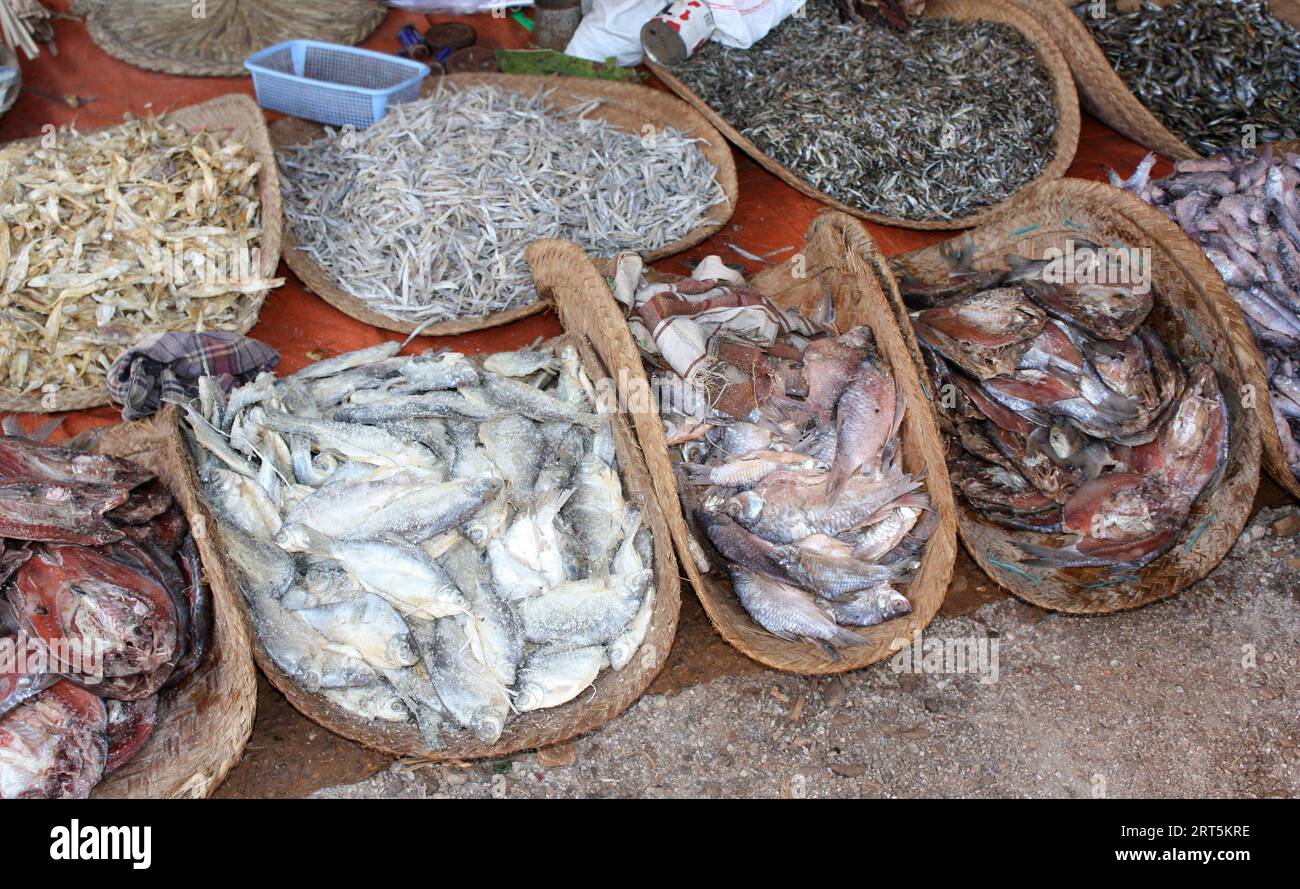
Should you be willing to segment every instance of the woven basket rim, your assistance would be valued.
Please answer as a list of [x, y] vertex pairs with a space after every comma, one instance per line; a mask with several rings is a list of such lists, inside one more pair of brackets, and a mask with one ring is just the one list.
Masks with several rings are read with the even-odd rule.
[[[332, 733], [393, 756], [417, 757], [432, 761], [461, 760], [497, 757], [560, 743], [595, 730], [612, 721], [641, 697], [664, 667], [678, 627], [681, 596], [678, 569], [669, 532], [634, 435], [622, 414], [613, 414], [619, 471], [627, 500], [641, 504], [643, 519], [652, 531], [654, 540], [656, 597], [651, 627], [636, 656], [622, 671], [604, 670], [591, 688], [572, 701], [555, 708], [523, 714], [507, 724], [499, 742], [488, 746], [467, 732], [451, 724], [445, 749], [430, 750], [415, 725], [371, 722], [357, 718], [320, 695], [305, 692], [270, 659], [257, 636], [244, 596], [237, 596], [239, 613], [249, 636], [253, 659], [265, 677], [301, 714]], [[576, 344], [589, 372], [600, 373], [600, 364], [585, 337], [568, 332], [546, 342]], [[173, 411], [166, 421], [174, 446], [184, 450], [178, 413]], [[188, 459], [185, 468], [188, 486], [196, 501], [203, 502], [197, 477]], [[207, 505], [202, 506], [210, 527], [216, 526]]]
[[[256, 161], [262, 165], [257, 179], [260, 198], [262, 235], [257, 245], [260, 251], [259, 272], [266, 278], [273, 277], [280, 261], [282, 245], [282, 216], [279, 174], [265, 120], [255, 102], [242, 93], [229, 93], [201, 103], [170, 111], [159, 116], [164, 120], [177, 122], [192, 130], [207, 127], [220, 127], [243, 131]], [[93, 387], [62, 392], [48, 402], [43, 396], [13, 395], [0, 388], [0, 412], [50, 413], [82, 410], [110, 404], [106, 387]], [[246, 334], [256, 325], [262, 307], [270, 294], [270, 290], [241, 296], [238, 313], [231, 326], [211, 328]], [[87, 134], [123, 126], [115, 124], [83, 131]], [[5, 146], [35, 143], [36, 138], [8, 142]]]
[[694, 106], [729, 140], [761, 166], [802, 193], [846, 214], [875, 223], [917, 230], [959, 230], [981, 224], [996, 212], [1016, 205], [1037, 187], [1063, 177], [1073, 161], [1077, 148], [1081, 124], [1078, 99], [1074, 79], [1064, 56], [1050, 33], [1011, 0], [929, 0], [924, 15], [932, 18], [949, 17], [961, 20], [987, 19], [1010, 25], [1022, 33], [1035, 47], [1041, 64], [1053, 83], [1058, 119], [1053, 157], [1042, 172], [1003, 200], [971, 215], [951, 220], [910, 220], [863, 210], [837, 200], [806, 182], [793, 171], [778, 162], [743, 135], [669, 69], [648, 59], [644, 63], [671, 91]]
[[[179, 59], [164, 53], [154, 52], [135, 45], [130, 35], [122, 33], [123, 26], [135, 23], [138, 18], [130, 9], [126, 18], [119, 21], [114, 17], [126, 7], [120, 0], [76, 0], [73, 5], [73, 13], [84, 16], [93, 42], [106, 53], [133, 66], [147, 70], [183, 76], [232, 77], [246, 77], [249, 73], [244, 67], [245, 58], [257, 51], [280, 41], [272, 40], [264, 45], [239, 50], [239, 58], [231, 61], [212, 59]], [[385, 19], [388, 11], [386, 5], [376, 0], [369, 0], [370, 9], [367, 15], [359, 18], [352, 29], [341, 33], [334, 42], [356, 45], [367, 39]], [[292, 36], [299, 37], [313, 36], [295, 32]], [[293, 10], [286, 8], [286, 16], [290, 16]], [[364, 9], [358, 3], [358, 11]]]
[[203, 543], [204, 518], [193, 498], [182, 489], [179, 456], [165, 431], [165, 421], [158, 417], [149, 420], [118, 424], [105, 431], [95, 451], [141, 461], [163, 481], [185, 513], [199, 545], [203, 574], [211, 589], [215, 620], [213, 649], [197, 671], [176, 687], [162, 692], [159, 723], [149, 741], [135, 757], [95, 787], [94, 798], [203, 798], [211, 795], [240, 760], [253, 728], [257, 700], [256, 677], [248, 637], [237, 611], [237, 594], [211, 546]]
[[[598, 98], [611, 108], [615, 116], [624, 112], [645, 113], [648, 125], [671, 126], [701, 138], [701, 150], [717, 168], [715, 178], [726, 194], [727, 202], [713, 206], [707, 220], [686, 235], [647, 255], [657, 260], [678, 253], [705, 240], [723, 227], [733, 214], [740, 197], [734, 160], [725, 139], [704, 117], [683, 101], [654, 89], [637, 84], [558, 76], [541, 76], [486, 73], [456, 73], [426, 81], [421, 96], [431, 95], [442, 83], [462, 87], [493, 83], [515, 93], [531, 93], [543, 87], [554, 88], [557, 103], [569, 98], [575, 103]], [[545, 310], [548, 304], [543, 298], [527, 305], [474, 318], [464, 318], [423, 325], [397, 320], [370, 308], [368, 303], [344, 291], [325, 269], [299, 249], [292, 225], [285, 219], [285, 262], [306, 287], [348, 316], [384, 330], [407, 334], [420, 330], [423, 336], [457, 335], [509, 323]], [[325, 127], [297, 119], [285, 119], [271, 127], [270, 132], [276, 150], [323, 136]], [[603, 116], [602, 108], [596, 108], [587, 117]]]
[[[1077, 83], [1080, 103], [1091, 113], [1111, 127], [1144, 147], [1175, 160], [1203, 157], [1170, 130], [1136, 96], [1116, 71], [1087, 26], [1073, 13], [1071, 0], [1010, 0], [1027, 11], [1038, 15], [1054, 35]], [[1295, 0], [1270, 0], [1274, 13], [1300, 28], [1300, 4]], [[1169, 5], [1180, 0], [1162, 0], [1161, 5]]]
[[[1037, 541], [1042, 535], [1008, 530], [981, 518], [958, 497], [959, 531], [968, 552], [990, 578], [1022, 600], [1053, 610], [1079, 614], [1100, 614], [1130, 609], [1168, 598], [1210, 573], [1232, 547], [1248, 519], [1259, 479], [1261, 435], [1257, 409], [1243, 409], [1239, 400], [1242, 373], [1220, 308], [1230, 297], [1197, 246], [1162, 213], [1131, 194], [1103, 183], [1067, 178], [1041, 189], [1032, 206], [1001, 213], [971, 234], [978, 238], [988, 236], [997, 257], [1029, 239], [1086, 237], [1092, 229], [1078, 218], [1090, 214], [1133, 236], [1135, 245], [1150, 247], [1157, 262], [1166, 269], [1156, 287], [1158, 312], [1167, 304], [1181, 314], [1191, 337], [1202, 342], [1229, 403], [1233, 446], [1226, 469], [1196, 504], [1176, 547], [1142, 569], [1106, 579], [1101, 569], [1049, 569], [1026, 577], [1004, 566], [1014, 560], [1012, 540]], [[896, 256], [890, 264], [918, 277], [941, 261], [942, 243]], [[895, 312], [919, 362], [921, 352], [900, 297], [895, 297]], [[1187, 346], [1176, 336], [1160, 330], [1162, 338], [1182, 359]], [[1025, 227], [1035, 213], [1061, 214], [1058, 222]], [[995, 547], [1003, 559], [995, 559], [987, 548]], [[1167, 292], [1173, 282], [1178, 298]]]
[[[692, 555], [692, 536], [684, 518], [663, 425], [657, 413], [634, 417], [642, 450], [656, 477], [660, 501], [672, 529], [679, 558], [712, 624], [728, 643], [757, 662], [774, 669], [808, 675], [825, 675], [859, 669], [895, 654], [899, 641], [926, 627], [941, 607], [951, 578], [956, 552], [956, 513], [942, 453], [942, 443], [932, 414], [924, 406], [923, 387], [893, 320], [892, 308], [866, 268], [885, 262], [861, 222], [835, 210], [825, 210], [813, 221], [803, 253], [813, 255], [803, 275], [796, 273], [797, 258], [752, 278], [749, 285], [779, 299], [783, 282], [826, 274], [844, 277], [840, 284], [862, 295], [856, 305], [841, 303], [839, 312], [871, 327], [882, 351], [893, 355], [892, 367], [910, 401], [902, 435], [911, 470], [926, 470], [925, 488], [940, 516], [940, 525], [928, 542], [917, 578], [906, 590], [914, 612], [882, 625], [861, 630], [867, 642], [843, 649], [835, 659], [813, 643], [784, 641], [759, 627], [738, 603], [727, 579], [701, 573]], [[551, 292], [564, 323], [587, 326], [589, 336], [607, 337], [621, 358], [619, 372], [647, 392], [651, 387], [622, 313], [600, 271], [578, 245], [561, 241], [538, 241], [529, 248], [529, 258], [540, 287]]]

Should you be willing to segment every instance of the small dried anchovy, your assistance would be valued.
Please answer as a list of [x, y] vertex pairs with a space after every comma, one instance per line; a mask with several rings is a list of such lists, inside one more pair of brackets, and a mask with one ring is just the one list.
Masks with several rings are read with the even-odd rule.
[[523, 254], [527, 243], [544, 238], [567, 238], [596, 253], [610, 255], [626, 250], [654, 251], [684, 236], [705, 221], [711, 207], [727, 200], [710, 162], [693, 139], [675, 130], [629, 132], [601, 119], [585, 118], [600, 102], [560, 110], [550, 102], [551, 89], [527, 97], [488, 85], [463, 89], [443, 89], [426, 99], [396, 106], [376, 125], [360, 132], [347, 129], [280, 153], [286, 214], [301, 247], [347, 292], [394, 319], [419, 324], [486, 315], [526, 305], [537, 299]]
[[1095, 15], [1092, 3], [1078, 4], [1073, 11], [1086, 25], [1116, 71], [1143, 105], [1180, 139], [1201, 154], [1210, 155], [1241, 142], [1251, 125], [1258, 141], [1294, 140], [1300, 135], [1300, 30], [1272, 15], [1268, 3], [1249, 0], [1184, 0], [1163, 8], [1148, 2], [1132, 13], [1122, 14], [1111, 0], [1106, 0], [1104, 15]]
[[868, 212], [917, 221], [960, 219], [1001, 201], [1038, 176], [1052, 159], [1058, 122], [1053, 85], [1029, 40], [1008, 25], [985, 21], [966, 22], [943, 18], [922, 19], [905, 36], [875, 25], [839, 24], [829, 3], [809, 2], [803, 15], [792, 17], [747, 51], [711, 43], [676, 69], [675, 74], [766, 154], [836, 200]]

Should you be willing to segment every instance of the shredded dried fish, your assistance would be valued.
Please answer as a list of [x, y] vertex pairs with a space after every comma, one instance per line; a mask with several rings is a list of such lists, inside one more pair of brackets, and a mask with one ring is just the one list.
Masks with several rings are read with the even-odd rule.
[[425, 99], [395, 107], [380, 123], [360, 133], [347, 128], [281, 153], [286, 215], [302, 249], [348, 293], [394, 319], [416, 324], [480, 316], [526, 305], [537, 299], [523, 255], [527, 243], [542, 238], [566, 238], [602, 255], [629, 249], [652, 251], [681, 238], [704, 222], [712, 207], [727, 200], [712, 165], [694, 140], [675, 130], [630, 132], [591, 115], [599, 101], [563, 110], [551, 103], [552, 89], [525, 96], [487, 85], [465, 89], [444, 89]]
[[0, 387], [14, 394], [47, 394], [101, 387], [111, 363], [133, 342], [162, 330], [231, 328], [245, 301], [283, 283], [258, 275], [262, 209], [257, 184], [260, 165], [248, 147], [217, 132], [188, 133], [183, 127], [149, 117], [85, 135], [69, 128], [42, 140], [0, 149]]

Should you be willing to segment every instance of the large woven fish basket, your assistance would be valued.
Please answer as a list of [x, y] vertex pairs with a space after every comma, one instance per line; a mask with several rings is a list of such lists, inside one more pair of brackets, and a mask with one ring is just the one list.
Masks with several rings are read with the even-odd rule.
[[[258, 188], [261, 201], [261, 235], [257, 272], [264, 278], [273, 277], [280, 261], [282, 220], [279, 175], [263, 115], [253, 100], [244, 94], [230, 94], [163, 115], [163, 120], [183, 126], [192, 131], [207, 130], [228, 132], [236, 139], [249, 147], [261, 168], [258, 177]], [[14, 392], [0, 388], [0, 411], [47, 413], [86, 409], [110, 403], [107, 390], [104, 386], [74, 390], [64, 390], [51, 394]], [[255, 325], [269, 290], [241, 295], [236, 316], [226, 328], [245, 334]], [[185, 329], [184, 319], [179, 317], [161, 322], [173, 329]], [[37, 140], [22, 140], [14, 144], [25, 144]]]
[[[684, 516], [671, 454], [661, 419], [655, 411], [635, 414], [633, 420], [684, 568], [713, 625], [728, 642], [753, 660], [775, 669], [804, 674], [828, 674], [857, 669], [890, 657], [931, 621], [942, 604], [953, 571], [956, 515], [944, 459], [943, 444], [906, 342], [896, 327], [891, 305], [876, 281], [885, 261], [861, 223], [839, 212], [825, 211], [813, 222], [801, 253], [784, 264], [754, 277], [749, 284], [782, 305], [812, 310], [821, 289], [808, 287], [809, 280], [819, 281], [833, 297], [840, 329], [863, 325], [872, 329], [878, 348], [901, 385], [908, 409], [901, 429], [904, 469], [925, 475], [925, 489], [941, 521], [928, 542], [916, 578], [903, 590], [912, 604], [912, 613], [874, 627], [857, 628], [866, 641], [832, 655], [812, 642], [783, 640], [759, 627], [737, 601], [720, 557], [713, 555], [714, 571], [703, 571], [692, 554], [707, 548], [707, 537], [697, 542]], [[530, 246], [528, 255], [540, 293], [554, 301], [563, 323], [600, 343], [621, 388], [625, 402], [652, 404], [649, 381], [620, 305], [615, 300], [599, 270], [575, 244], [543, 240]]]
[[199, 547], [204, 578], [210, 586], [214, 610], [214, 636], [212, 648], [200, 668], [177, 687], [162, 693], [158, 724], [151, 738], [136, 756], [95, 788], [96, 798], [202, 798], [211, 795], [240, 758], [252, 731], [256, 704], [256, 679], [247, 629], [241, 614], [242, 597], [226, 571], [220, 554], [205, 532], [210, 526], [189, 482], [187, 460], [174, 436], [168, 434], [165, 419], [126, 423], [108, 429], [95, 450], [129, 459], [155, 473], [176, 498], [184, 512]]
[[[707, 120], [685, 103], [657, 90], [635, 84], [566, 77], [545, 77], [525, 75], [463, 73], [431, 79], [424, 84], [423, 95], [431, 95], [441, 84], [458, 89], [491, 83], [509, 91], [531, 96], [542, 89], [554, 90], [550, 98], [557, 107], [579, 106], [597, 99], [601, 104], [585, 114], [586, 119], [602, 118], [619, 127], [639, 134], [648, 125], [657, 131], [669, 126], [697, 139], [699, 148], [716, 168], [716, 178], [727, 198], [712, 208], [705, 221], [683, 237], [647, 255], [657, 258], [673, 255], [699, 243], [719, 230], [731, 218], [739, 197], [734, 160], [727, 142]], [[548, 303], [543, 299], [519, 307], [482, 316], [445, 321], [423, 326], [399, 320], [372, 309], [368, 303], [346, 292], [327, 270], [300, 249], [290, 222], [285, 227], [285, 261], [309, 290], [351, 317], [380, 328], [407, 334], [420, 330], [422, 334], [432, 336], [456, 335], [505, 324], [542, 312]], [[270, 128], [276, 150], [321, 138], [325, 131], [319, 124], [287, 118]]]
[[[1167, 128], [1133, 93], [1116, 71], [1086, 25], [1072, 9], [1080, 0], [1011, 0], [1024, 8], [1043, 27], [1053, 34], [1073, 73], [1083, 109], [1142, 146], [1175, 160], [1199, 157], [1198, 153]], [[1300, 28], [1300, 0], [1270, 0], [1272, 13]], [[1168, 6], [1180, 0], [1158, 0], [1159, 5]]]
[[191, 0], [75, 0], [71, 11], [85, 17], [93, 41], [110, 55], [140, 68], [185, 76], [247, 76], [242, 62], [257, 51], [289, 39], [304, 38], [349, 45], [365, 41], [383, 21], [388, 11], [383, 0], [206, 0], [201, 4]]
[[[1207, 575], [1231, 549], [1249, 517], [1259, 478], [1261, 401], [1249, 406], [1228, 328], [1235, 322], [1221, 311], [1227, 296], [1222, 281], [1198, 248], [1171, 220], [1133, 195], [1104, 184], [1068, 178], [1042, 187], [1023, 205], [1001, 213], [972, 232], [977, 270], [1004, 266], [1007, 253], [1040, 258], [1048, 248], [1064, 249], [1071, 240], [1149, 249], [1155, 306], [1146, 322], [1183, 362], [1209, 361], [1230, 410], [1230, 455], [1225, 469], [1195, 504], [1180, 539], [1170, 551], [1141, 569], [1114, 572], [1101, 568], [1025, 568], [1016, 542], [1052, 545], [1070, 541], [1069, 536], [1010, 530], [981, 517], [958, 495], [959, 531], [968, 552], [994, 581], [1025, 601], [1063, 612], [1093, 614], [1130, 609], [1169, 597]], [[895, 257], [891, 268], [930, 284], [949, 280], [941, 244]], [[928, 373], [893, 274], [881, 269], [880, 281], [893, 300], [897, 320], [923, 375]]]
[[647, 67], [676, 94], [692, 104], [729, 140], [767, 170], [797, 190], [847, 214], [878, 223], [920, 230], [957, 230], [977, 225], [1000, 209], [1015, 205], [1034, 185], [1063, 177], [1075, 157], [1080, 129], [1078, 99], [1068, 65], [1048, 29], [1009, 0], [929, 0], [924, 15], [931, 18], [950, 18], [962, 21], [984, 20], [1004, 23], [1018, 30], [1034, 45], [1040, 62], [1053, 83], [1058, 121], [1053, 158], [1037, 177], [999, 203], [969, 216], [947, 220], [917, 220], [893, 217], [864, 210], [836, 200], [808, 183], [794, 171], [778, 162], [742, 134], [737, 127], [744, 122], [728, 121], [668, 68], [646, 60]]
[[[496, 744], [487, 745], [465, 730], [449, 729], [445, 748], [431, 749], [413, 723], [400, 724], [360, 719], [322, 696], [305, 691], [276, 665], [258, 640], [244, 595], [235, 594], [242, 627], [252, 640], [253, 657], [261, 671], [298, 711], [331, 732], [391, 755], [432, 760], [459, 760], [495, 757], [560, 743], [594, 730], [617, 717], [643, 694], [665, 664], [676, 633], [680, 608], [680, 581], [669, 528], [654, 492], [654, 482], [625, 415], [613, 414], [616, 455], [626, 501], [641, 510], [643, 520], [652, 531], [656, 596], [650, 627], [640, 649], [622, 671], [604, 670], [592, 686], [570, 702], [554, 708], [527, 712], [509, 722]], [[603, 345], [590, 341], [578, 331], [548, 341], [558, 345], [572, 343], [577, 347], [585, 370], [592, 381], [607, 378], [610, 357]], [[202, 487], [188, 458], [184, 466], [184, 485], [212, 527], [216, 527], [200, 493]], [[187, 451], [181, 435], [178, 415], [171, 410], [166, 420], [173, 448]]]

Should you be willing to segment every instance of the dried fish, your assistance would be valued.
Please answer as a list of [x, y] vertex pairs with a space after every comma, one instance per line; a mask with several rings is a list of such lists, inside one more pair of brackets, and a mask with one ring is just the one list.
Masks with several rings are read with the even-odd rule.
[[[903, 286], [920, 288], [903, 298], [931, 305], [911, 317], [942, 395], [934, 400], [958, 455], [950, 463], [952, 482], [969, 506], [989, 521], [1014, 529], [1069, 534], [1065, 542], [1019, 543], [1025, 566], [1137, 568], [1156, 559], [1176, 543], [1195, 504], [1228, 462], [1228, 410], [1213, 369], [1204, 362], [1184, 366], [1145, 324], [1156, 298], [1148, 280], [1140, 283], [1107, 261], [1097, 246], [1076, 240], [1073, 251], [1035, 262], [1018, 256], [1007, 256], [1008, 267], [984, 278], [990, 288], [952, 295], [934, 306], [935, 295], [946, 286], [904, 280]], [[952, 279], [972, 280], [967, 249], [947, 252]]]
[[[632, 310], [633, 323], [655, 333], [642, 339], [642, 350], [652, 370], [661, 414], [670, 429], [694, 428], [691, 435], [678, 435], [677, 467], [683, 507], [726, 564], [738, 602], [760, 626], [780, 638], [813, 640], [834, 655], [838, 647], [862, 643], [862, 637], [844, 626], [876, 623], [909, 612], [908, 600], [891, 585], [907, 583], [916, 564], [909, 535], [928, 502], [921, 479], [903, 471], [900, 461], [900, 431], [906, 409], [893, 374], [876, 350], [872, 332], [863, 326], [841, 334], [746, 287], [712, 256], [700, 262], [692, 278], [672, 279], [662, 275], [646, 284], [638, 256], [621, 256], [615, 273], [620, 297]], [[572, 523], [584, 545], [601, 552], [611, 544], [594, 529], [580, 528], [576, 514]], [[606, 511], [600, 479], [586, 478], [586, 497]], [[616, 667], [628, 659], [616, 640], [607, 647]], [[615, 562], [634, 559], [625, 541]], [[656, 323], [671, 316], [672, 325]]]
[[262, 210], [258, 188], [259, 164], [248, 147], [219, 131], [188, 132], [184, 127], [151, 117], [83, 135], [69, 128], [47, 138], [0, 148], [0, 387], [15, 394], [44, 395], [102, 387], [110, 365], [125, 349], [148, 334], [177, 329], [208, 330], [233, 328], [244, 303], [283, 283], [259, 275]]
[[1249, 134], [1260, 142], [1300, 138], [1300, 29], [1272, 14], [1268, 0], [1185, 0], [1163, 4], [1145, 2], [1132, 11], [1122, 12], [1114, 0], [1106, 0], [1102, 8], [1092, 0], [1072, 7], [1090, 31], [1116, 71], [1145, 107], [1179, 138], [1201, 154], [1209, 155], [1238, 144]]
[[595, 101], [568, 109], [555, 106], [550, 89], [527, 96], [487, 85], [461, 89], [444, 87], [430, 97], [393, 107], [381, 122], [363, 131], [343, 130], [281, 152], [286, 216], [302, 249], [347, 292], [392, 319], [417, 324], [481, 316], [526, 305], [537, 300], [523, 254], [527, 243], [544, 237], [574, 240], [593, 253], [611, 255], [627, 249], [655, 250], [701, 226], [712, 207], [727, 200], [712, 165], [693, 139], [669, 127], [649, 134], [630, 132], [589, 114], [601, 104]]
[[1127, 181], [1112, 173], [1112, 184], [1129, 189], [1173, 218], [1201, 248], [1224, 280], [1228, 290], [1242, 310], [1266, 362], [1273, 419], [1293, 474], [1300, 480], [1300, 155], [1267, 149], [1262, 153], [1235, 147], [1213, 158], [1177, 162], [1172, 175], [1152, 182], [1149, 177], [1155, 155], [1149, 155]]
[[1058, 123], [1052, 82], [1026, 36], [1000, 22], [924, 18], [904, 34], [873, 24], [839, 24], [831, 3], [812, 2], [753, 46], [742, 51], [711, 42], [672, 72], [769, 156], [830, 197], [862, 210], [908, 220], [950, 220], [964, 217], [1003, 200], [1042, 172], [1053, 156]]
[[[228, 555], [248, 599], [258, 637], [272, 660], [294, 681], [360, 719], [415, 723], [430, 747], [442, 747], [456, 725], [493, 744], [514, 714], [559, 705], [587, 689], [605, 667], [624, 668], [641, 649], [652, 623], [655, 594], [652, 549], [639, 512], [627, 505], [613, 452], [611, 418], [575, 395], [576, 351], [545, 348], [502, 353], [481, 360], [443, 351], [400, 358], [390, 346], [340, 355], [286, 378], [265, 377], [232, 391], [222, 412], [213, 403], [189, 406], [187, 431]], [[232, 456], [249, 464], [248, 474], [229, 469]]]

